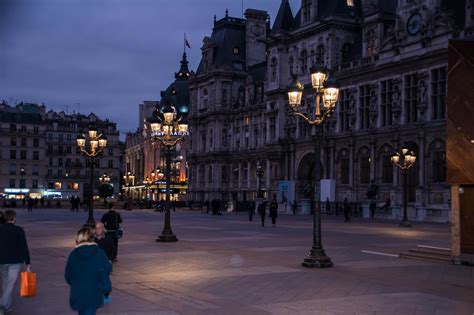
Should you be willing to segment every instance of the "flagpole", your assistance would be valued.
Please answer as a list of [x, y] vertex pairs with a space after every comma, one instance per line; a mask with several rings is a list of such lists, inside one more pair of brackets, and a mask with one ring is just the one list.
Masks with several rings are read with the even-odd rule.
[[184, 33], [184, 39], [183, 43], [184, 53], [186, 53], [186, 33]]

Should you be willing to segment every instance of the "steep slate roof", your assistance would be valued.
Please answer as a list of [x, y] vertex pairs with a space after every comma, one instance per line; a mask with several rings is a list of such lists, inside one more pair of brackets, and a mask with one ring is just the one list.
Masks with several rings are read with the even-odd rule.
[[272, 30], [273, 33], [282, 33], [288, 31], [289, 31], [293, 28], [294, 20], [291, 8], [288, 0], [282, 0], [281, 4], [276, 17]]
[[301, 25], [301, 7], [297, 12], [294, 18], [294, 23], [293, 28], [295, 29], [300, 27]]
[[[209, 39], [213, 47], [213, 59], [211, 64], [216, 68], [221, 68], [224, 66], [228, 66], [232, 69], [241, 71], [246, 69], [245, 58], [245, 21], [246, 20], [227, 16], [222, 19], [214, 23], [213, 33]], [[203, 70], [203, 61], [202, 59], [196, 73], [199, 75]], [[234, 47], [239, 48], [239, 54], [233, 54]]]

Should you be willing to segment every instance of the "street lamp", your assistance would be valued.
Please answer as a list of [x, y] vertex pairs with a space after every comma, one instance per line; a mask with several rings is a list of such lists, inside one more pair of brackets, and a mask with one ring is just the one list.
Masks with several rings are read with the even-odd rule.
[[[302, 113], [300, 108], [304, 87], [295, 76], [288, 89], [288, 95], [289, 105], [293, 114], [302, 118], [310, 125], [315, 127], [315, 135], [313, 139], [315, 145], [314, 150], [316, 158], [315, 163], [315, 182], [318, 183], [321, 178], [321, 138], [323, 130], [322, 126], [332, 114], [335, 108], [337, 102], [339, 91], [339, 87], [334, 78], [329, 77], [329, 70], [323, 65], [313, 65], [310, 70], [312, 87], [315, 91], [315, 109], [314, 114], [310, 115], [306, 113]], [[313, 245], [309, 253], [304, 259], [302, 266], [314, 268], [326, 268], [334, 266], [331, 259], [326, 255], [322, 245], [321, 234], [321, 210], [319, 204], [319, 192], [315, 186], [315, 195], [316, 199], [314, 212], [313, 231]]]
[[146, 198], [148, 201], [149, 197], [149, 188], [152, 182], [152, 178], [154, 177], [154, 173], [153, 171], [150, 179], [147, 175], [143, 181], [144, 186], [145, 184], [146, 192]]
[[188, 128], [188, 121], [185, 112], [178, 112], [175, 107], [168, 103], [164, 107], [156, 109], [149, 120], [151, 135], [152, 140], [160, 142], [164, 148], [165, 158], [166, 161], [165, 174], [166, 185], [165, 222], [164, 228], [161, 234], [156, 241], [159, 242], [176, 242], [177, 238], [172, 232], [170, 220], [170, 184], [171, 178], [170, 174], [171, 170], [171, 162], [172, 150], [179, 142], [184, 140], [189, 135]]
[[105, 173], [99, 177], [99, 180], [101, 184], [107, 184], [109, 183], [111, 179], [109, 178], [111, 177], [106, 174], [108, 173]]
[[131, 210], [131, 201], [130, 186], [133, 185], [134, 179], [135, 177], [133, 173], [129, 171], [123, 177], [125, 185], [127, 188], [126, 192], [127, 190], [126, 196], [128, 200], [127, 204], [126, 210]]
[[[89, 209], [88, 218], [86, 224], [90, 226], [94, 226], [95, 222], [93, 216], [93, 197], [94, 177], [94, 173], [95, 159], [99, 158], [99, 154], [104, 151], [107, 145], [107, 138], [103, 134], [99, 133], [95, 127], [91, 126], [88, 132], [88, 138], [83, 134], [77, 136], [77, 145], [80, 149], [80, 151], [90, 158], [90, 182]], [[87, 140], [90, 142], [87, 145]]]
[[256, 174], [258, 178], [258, 190], [257, 197], [259, 198], [263, 198], [262, 182], [262, 178], [264, 174], [264, 171], [260, 163], [259, 165], [258, 163], [257, 167]]
[[392, 164], [400, 168], [402, 172], [403, 176], [403, 219], [399, 226], [406, 227], [412, 227], [408, 220], [407, 209], [408, 195], [407, 188], [408, 170], [414, 165], [416, 161], [416, 157], [413, 151], [405, 147], [398, 152], [395, 152], [391, 157]]

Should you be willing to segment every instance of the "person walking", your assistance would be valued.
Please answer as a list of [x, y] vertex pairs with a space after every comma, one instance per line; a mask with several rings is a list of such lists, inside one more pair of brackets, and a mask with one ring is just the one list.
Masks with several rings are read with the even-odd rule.
[[33, 204], [34, 206], [33, 200], [32, 198], [28, 198], [27, 202], [27, 206], [28, 212], [32, 212], [33, 210]]
[[272, 220], [272, 226], [275, 227], [276, 221], [277, 216], [278, 218], [278, 207], [277, 198], [275, 194], [273, 195], [273, 199], [269, 206], [269, 216]]
[[374, 200], [371, 201], [369, 206], [371, 219], [374, 219], [376, 208], [376, 204]]
[[293, 215], [297, 215], [296, 214], [298, 208], [298, 205], [296, 199], [295, 199], [293, 203], [292, 208]]
[[327, 197], [326, 202], [326, 213], [329, 217], [331, 212], [331, 207], [329, 197]]
[[350, 210], [350, 206], [348, 202], [347, 198], [345, 198], [343, 204], [343, 209], [345, 218], [345, 222], [350, 222], [350, 218], [349, 216]]
[[6, 223], [0, 225], [0, 271], [2, 279], [2, 293], [0, 301], [0, 314], [12, 312], [12, 294], [20, 272], [22, 264], [25, 263], [27, 271], [30, 271], [30, 258], [26, 235], [22, 227], [15, 225], [16, 221], [16, 212], [12, 210], [5, 210], [4, 217]]
[[79, 315], [95, 315], [97, 309], [104, 304], [104, 299], [108, 299], [112, 286], [109, 276], [112, 270], [112, 267], [105, 253], [97, 244], [93, 242], [93, 234], [91, 228], [85, 227], [79, 230], [76, 237], [76, 247], [70, 254], [68, 258], [65, 270], [65, 280], [70, 286], [70, 294], [69, 301], [71, 309], [77, 311]]
[[115, 252], [115, 246], [114, 241], [111, 237], [111, 236], [106, 234], [104, 224], [101, 222], [97, 222], [95, 226], [94, 241], [106, 254], [110, 262], [112, 263], [114, 258]]
[[267, 203], [264, 199], [258, 206], [257, 210], [260, 215], [261, 219], [261, 226], [264, 227], [266, 213], [266, 209]]
[[101, 221], [104, 225], [104, 226], [107, 231], [106, 233], [111, 237], [114, 243], [115, 247], [115, 251], [113, 257], [113, 261], [117, 263], [118, 247], [118, 241], [119, 235], [118, 235], [120, 228], [120, 224], [123, 222], [120, 213], [116, 212], [113, 208], [113, 204], [109, 204], [109, 211], [102, 216]]
[[255, 209], [255, 202], [249, 202], [247, 205], [249, 217], [249, 221], [252, 221], [253, 219], [253, 217]]

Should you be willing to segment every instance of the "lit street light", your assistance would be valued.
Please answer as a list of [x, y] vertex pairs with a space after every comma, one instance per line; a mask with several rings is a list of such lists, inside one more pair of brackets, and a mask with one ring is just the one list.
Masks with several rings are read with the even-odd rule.
[[103, 135], [98, 133], [97, 129], [94, 127], [90, 127], [88, 133], [88, 138], [84, 134], [77, 136], [77, 144], [80, 149], [80, 151], [90, 158], [90, 176], [89, 205], [89, 209], [88, 218], [86, 224], [90, 226], [94, 226], [95, 222], [93, 216], [93, 197], [94, 179], [94, 175], [95, 159], [99, 158], [99, 154], [104, 151], [107, 145], [107, 138]]
[[127, 200], [126, 205], [126, 210], [131, 210], [132, 208], [132, 204], [130, 188], [133, 184], [134, 183], [135, 175], [129, 171], [128, 171], [126, 175], [123, 176], [124, 181], [126, 188], [127, 186], [126, 192], [126, 196]]
[[[314, 114], [310, 116], [300, 111], [304, 111], [300, 108], [304, 87], [295, 77], [288, 90], [288, 95], [289, 105], [293, 114], [302, 118], [310, 125], [315, 127], [315, 135], [313, 139], [315, 145], [314, 149], [315, 155], [315, 183], [321, 182], [321, 139], [323, 130], [322, 126], [334, 111], [338, 99], [339, 89], [337, 82], [332, 78], [328, 78], [328, 69], [322, 65], [313, 65], [310, 70], [312, 86], [315, 91], [316, 100]], [[313, 209], [314, 216], [313, 229], [313, 245], [309, 253], [304, 259], [302, 266], [307, 267], [327, 268], [333, 266], [331, 259], [326, 255], [322, 245], [321, 234], [321, 210], [319, 204], [320, 194], [315, 184], [315, 204], [316, 209]]]
[[403, 219], [399, 226], [406, 227], [412, 227], [408, 220], [407, 209], [408, 195], [407, 188], [408, 170], [414, 165], [416, 161], [416, 157], [413, 151], [405, 147], [406, 148], [402, 148], [400, 152], [396, 152], [392, 157], [391, 155], [391, 160], [393, 164], [401, 169], [403, 176]]
[[152, 141], [159, 140], [164, 149], [166, 163], [165, 164], [166, 196], [165, 209], [165, 223], [163, 231], [156, 241], [159, 242], [176, 242], [177, 238], [173, 233], [171, 228], [170, 209], [170, 197], [171, 163], [172, 149], [181, 141], [183, 141], [188, 134], [188, 121], [185, 112], [177, 112], [176, 108], [169, 103], [162, 108], [157, 108], [153, 113], [149, 121]]

